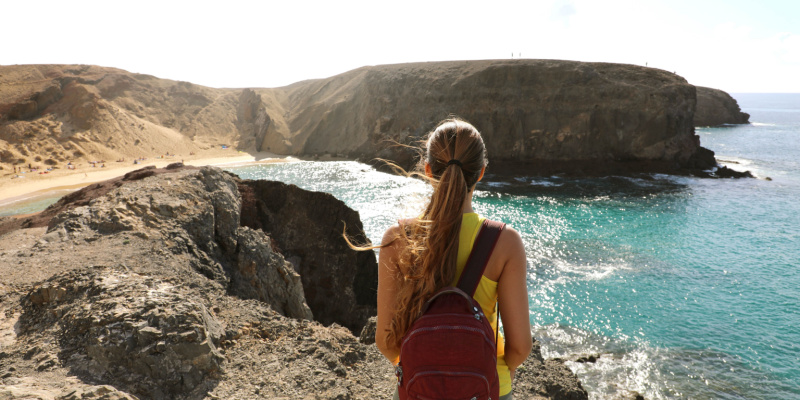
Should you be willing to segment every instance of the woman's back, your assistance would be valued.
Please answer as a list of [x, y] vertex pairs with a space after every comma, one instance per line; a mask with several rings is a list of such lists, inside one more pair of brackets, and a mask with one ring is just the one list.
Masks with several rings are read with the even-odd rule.
[[[472, 198], [475, 185], [483, 176], [486, 165], [486, 151], [479, 132], [465, 121], [449, 120], [439, 125], [430, 135], [426, 149], [424, 174], [435, 187], [431, 199], [420, 218], [401, 225], [395, 224], [387, 230], [380, 246], [376, 343], [380, 351], [394, 363], [398, 362], [401, 341], [409, 327], [420, 314], [426, 301], [438, 290], [454, 284], [462, 271], [480, 225], [480, 217], [472, 210]], [[498, 354], [502, 355], [498, 364], [502, 397], [509, 396], [514, 369], [530, 354], [531, 340], [527, 295], [525, 250], [518, 233], [509, 227], [503, 230], [491, 255], [474, 297], [478, 302], [490, 321], [495, 324], [495, 305], [499, 305], [506, 341], [498, 343]]]

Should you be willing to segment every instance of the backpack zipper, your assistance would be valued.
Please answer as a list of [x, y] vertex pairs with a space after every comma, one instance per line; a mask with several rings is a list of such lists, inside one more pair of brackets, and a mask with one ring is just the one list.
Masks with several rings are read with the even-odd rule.
[[[425, 371], [423, 372], [415, 373], [406, 386], [407, 390], [410, 389], [413, 383], [418, 377], [430, 375], [437, 375], [460, 376], [467, 376], [478, 377], [482, 379], [486, 387], [487, 396], [490, 392], [490, 386], [487, 378], [483, 375], [478, 373], [472, 372], [443, 371]], [[491, 397], [488, 398], [491, 400]]]

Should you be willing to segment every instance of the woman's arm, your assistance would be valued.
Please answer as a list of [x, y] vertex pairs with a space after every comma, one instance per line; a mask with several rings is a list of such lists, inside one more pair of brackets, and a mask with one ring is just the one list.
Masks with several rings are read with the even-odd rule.
[[399, 250], [400, 240], [397, 240], [400, 227], [396, 224], [386, 230], [382, 240], [382, 248], [380, 249], [378, 267], [377, 320], [375, 341], [379, 350], [387, 359], [396, 364], [399, 359], [400, 349], [393, 344], [387, 342], [392, 320], [396, 308], [397, 288], [399, 276], [397, 263]]
[[524, 246], [519, 233], [508, 227], [503, 232], [495, 250], [508, 255], [498, 282], [498, 298], [500, 313], [503, 323], [505, 342], [505, 361], [512, 373], [527, 358], [531, 351], [532, 345], [527, 287], [527, 264]]

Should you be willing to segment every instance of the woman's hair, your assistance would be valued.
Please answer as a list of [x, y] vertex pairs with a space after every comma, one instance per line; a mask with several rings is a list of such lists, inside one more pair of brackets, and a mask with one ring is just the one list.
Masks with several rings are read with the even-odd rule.
[[399, 239], [405, 244], [399, 253], [398, 274], [402, 279], [398, 286], [397, 307], [395, 311], [388, 340], [398, 346], [409, 327], [420, 314], [425, 303], [436, 291], [451, 284], [455, 277], [463, 206], [469, 191], [478, 181], [487, 162], [486, 151], [481, 135], [471, 124], [456, 118], [451, 118], [441, 122], [429, 135], [423, 160], [418, 167], [430, 166], [430, 175], [416, 174], [427, 177], [433, 187], [433, 193], [421, 217], [416, 220], [401, 221]]

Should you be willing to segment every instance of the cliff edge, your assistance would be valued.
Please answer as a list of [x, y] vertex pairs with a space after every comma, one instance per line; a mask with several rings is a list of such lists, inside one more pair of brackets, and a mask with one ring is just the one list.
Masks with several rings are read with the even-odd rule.
[[[63, 199], [46, 212], [8, 228], [8, 218], [0, 221], [0, 276], [0, 399], [257, 399], [261, 398], [390, 399], [396, 382], [392, 366], [369, 340], [376, 301], [377, 267], [374, 252], [356, 252], [347, 248], [341, 235], [344, 221], [351, 236], [363, 235], [359, 215], [328, 194], [310, 192], [277, 182], [246, 181], [216, 168], [186, 168], [174, 164], [166, 169], [145, 168], [117, 179], [88, 187]], [[535, 352], [520, 370], [515, 398], [584, 399], [588, 396], [575, 375], [559, 360], [544, 360]]]
[[699, 127], [717, 126], [729, 124], [748, 124], [750, 115], [741, 111], [737, 101], [726, 92], [716, 89], [697, 86], [697, 105], [694, 117], [694, 126]]
[[[692, 123], [695, 106], [695, 88], [679, 76], [661, 70], [630, 65], [549, 60], [490, 60], [400, 64], [360, 68], [328, 79], [297, 83], [286, 88], [290, 103], [290, 130], [294, 132], [291, 151], [296, 154], [338, 153], [365, 160], [377, 157], [392, 160], [407, 168], [413, 164], [414, 154], [395, 143], [411, 144], [419, 140], [441, 120], [453, 114], [472, 122], [483, 134], [491, 162], [509, 162], [531, 166], [528, 172], [536, 174], [538, 165], [549, 163], [567, 169], [580, 163], [609, 164], [639, 163], [636, 168], [672, 171], [696, 168], [699, 145]], [[715, 164], [714, 160], [705, 158], [706, 163]]]
[[12, 167], [33, 165], [63, 168], [65, 164], [101, 159], [127, 159], [207, 150], [223, 144], [248, 152], [265, 151], [288, 155], [336, 155], [369, 162], [377, 158], [389, 159], [408, 169], [415, 163], [416, 153], [403, 145], [415, 144], [442, 119], [455, 114], [473, 123], [484, 135], [492, 164], [513, 166], [515, 172], [529, 174], [573, 173], [578, 175], [649, 172], [702, 175], [717, 165], [712, 153], [700, 147], [699, 138], [694, 133], [696, 106], [704, 114], [715, 114], [722, 103], [709, 101], [682, 77], [662, 70], [631, 65], [550, 60], [483, 60], [399, 64], [364, 67], [329, 78], [299, 82], [286, 87], [267, 89], [217, 89], [109, 68], [75, 65], [0, 66], [0, 168], [12, 171]]

